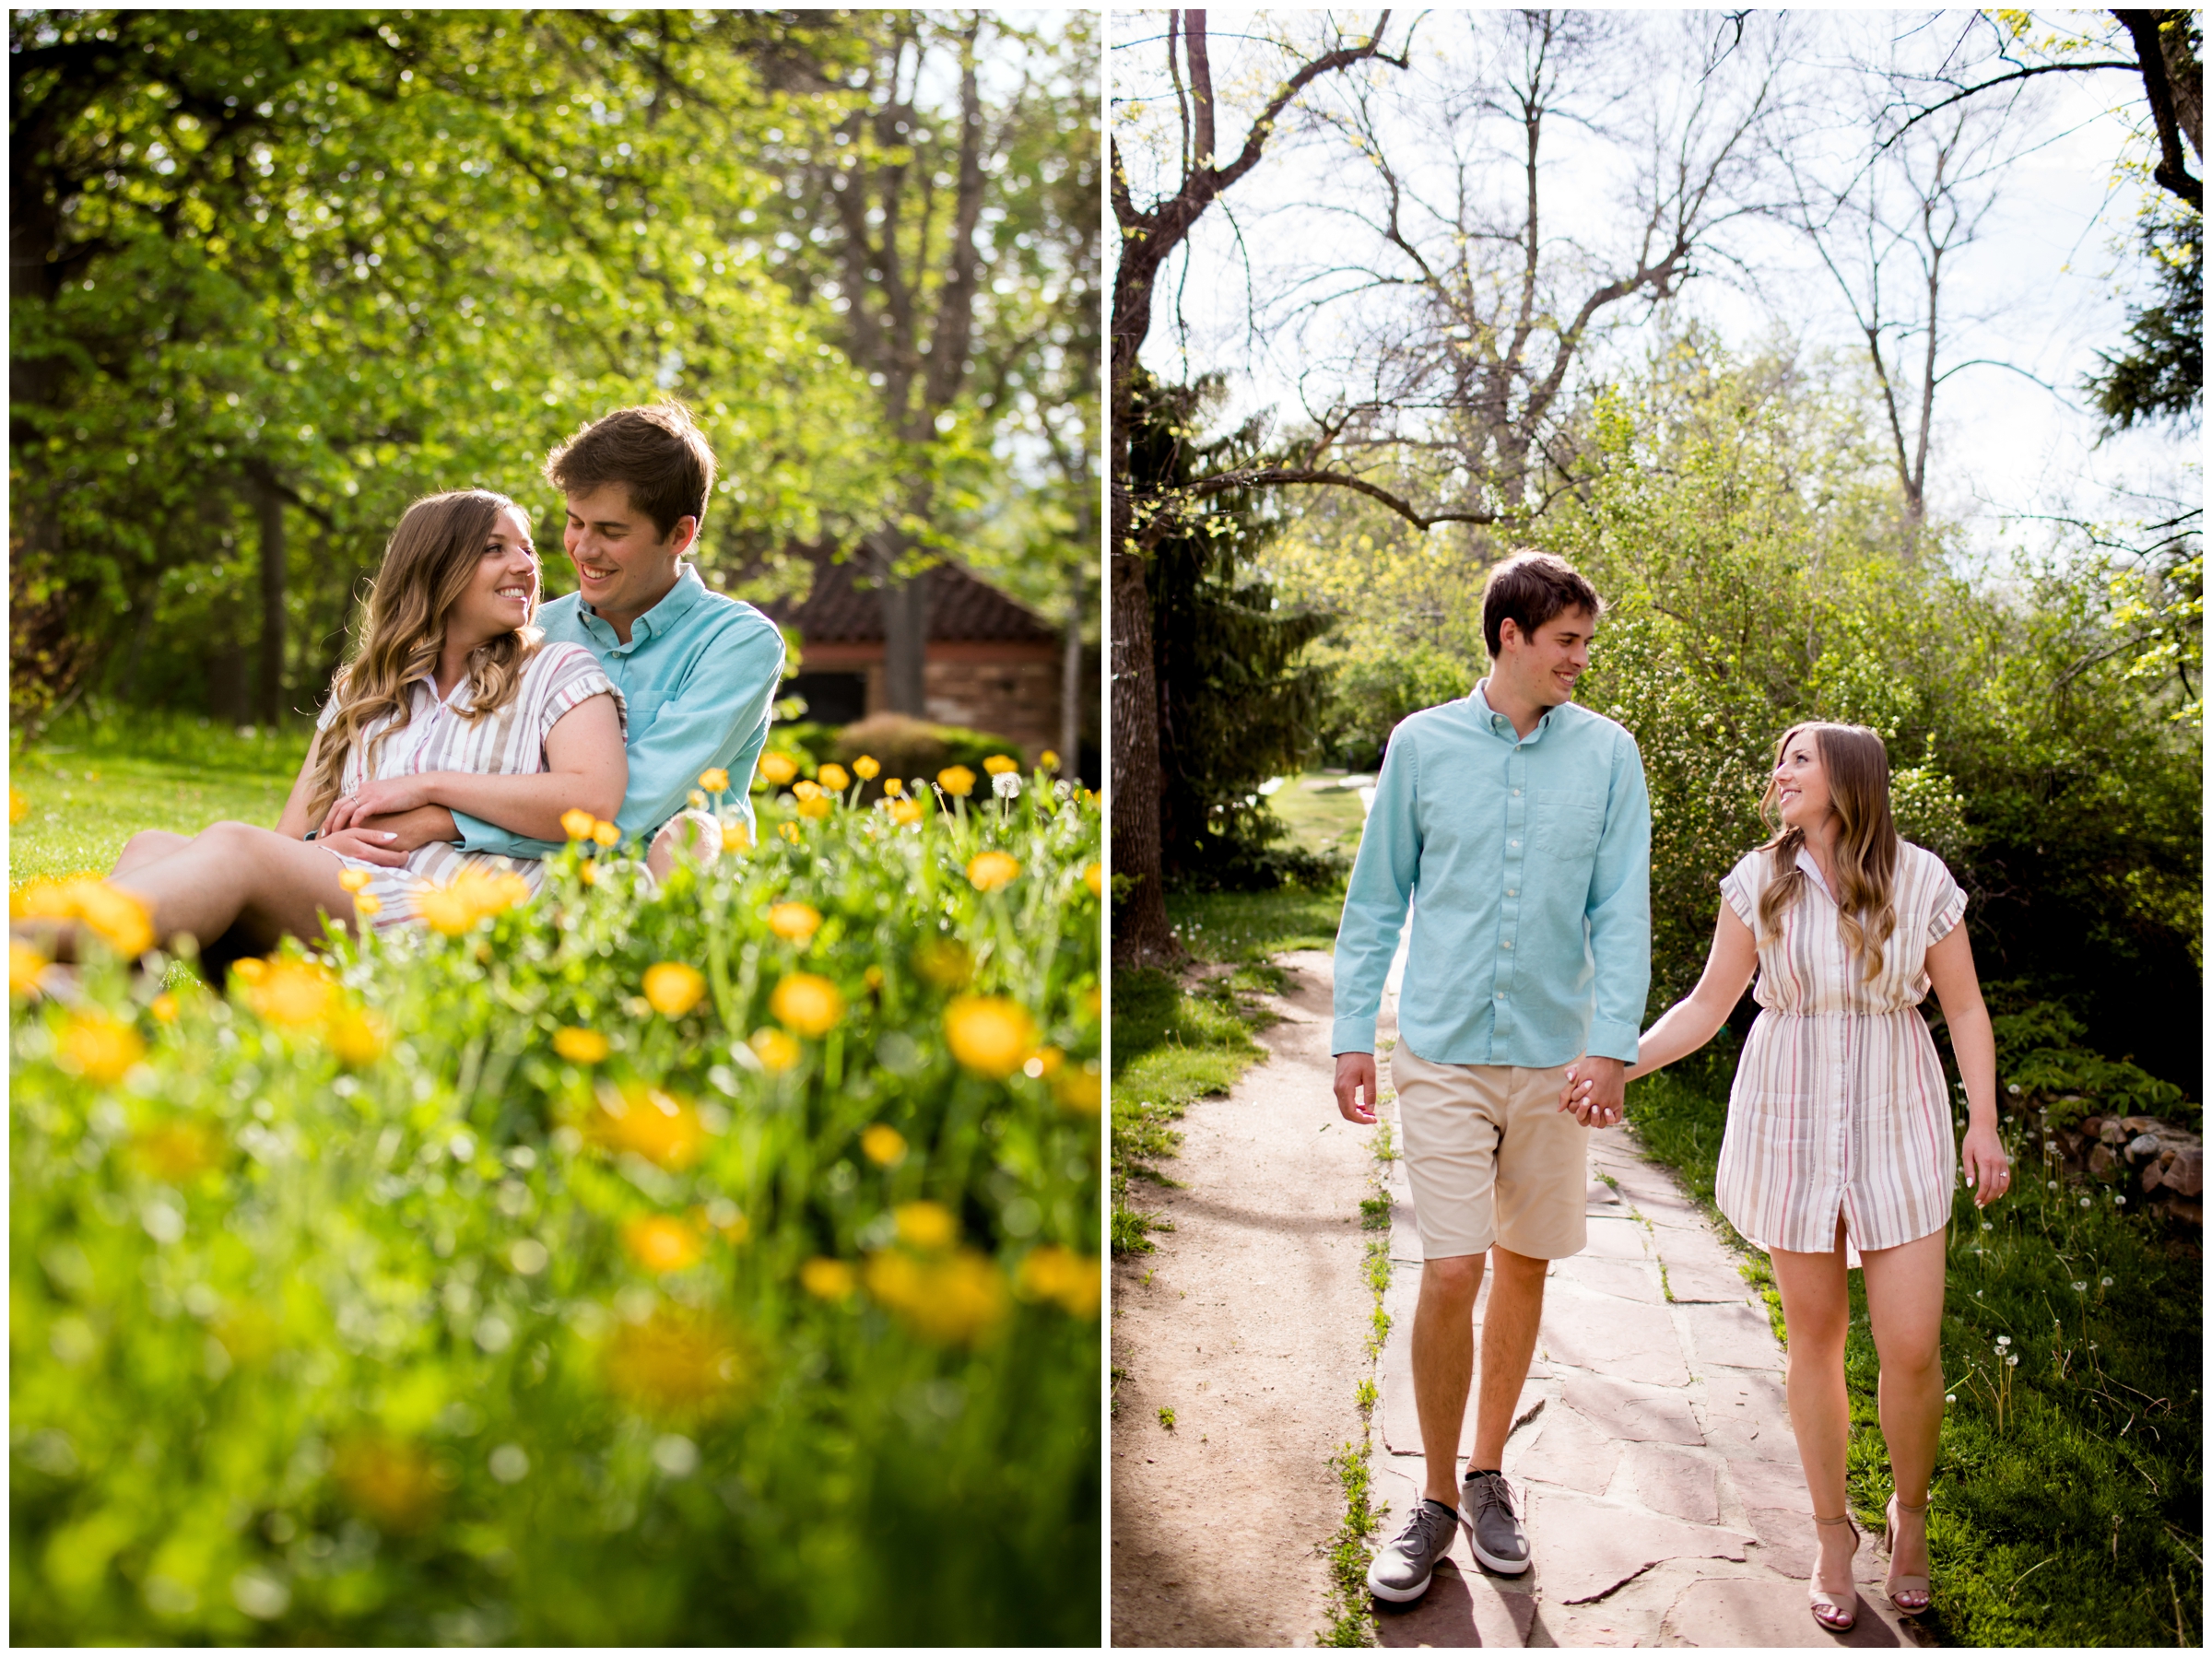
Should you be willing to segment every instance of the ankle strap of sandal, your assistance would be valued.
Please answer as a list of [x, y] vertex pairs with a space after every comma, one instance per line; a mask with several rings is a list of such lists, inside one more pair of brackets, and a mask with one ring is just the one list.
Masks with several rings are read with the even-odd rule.
[[1928, 1499], [1918, 1505], [1903, 1502], [1901, 1496], [1893, 1492], [1893, 1498], [1901, 1511], [1918, 1513], [1925, 1511], [1930, 1504]]
[[1826, 1526], [1847, 1525], [1853, 1522], [1848, 1513], [1835, 1518], [1824, 1518], [1815, 1515], [1816, 1524]]

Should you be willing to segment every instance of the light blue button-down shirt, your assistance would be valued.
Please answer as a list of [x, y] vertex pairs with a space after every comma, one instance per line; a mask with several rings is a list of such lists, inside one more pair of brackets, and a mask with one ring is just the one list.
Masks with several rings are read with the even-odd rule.
[[[632, 625], [628, 643], [575, 593], [547, 602], [535, 618], [548, 641], [582, 643], [593, 652], [627, 702], [628, 788], [617, 822], [627, 840], [650, 836], [685, 806], [701, 771], [726, 769], [732, 787], [725, 800], [754, 820], [747, 790], [766, 739], [784, 658], [783, 640], [776, 624], [751, 605], [710, 593], [691, 565], [684, 564], [675, 587]], [[523, 857], [548, 856], [558, 845], [528, 839], [457, 811], [453, 813], [465, 850]]]
[[1649, 800], [1636, 742], [1621, 725], [1569, 702], [1547, 711], [1525, 738], [1487, 702], [1485, 680], [1465, 699], [1412, 714], [1393, 732], [1349, 885], [1335, 946], [1333, 1052], [1372, 1052], [1378, 1007], [1409, 902], [1415, 911], [1398, 1014], [1401, 1041], [1430, 1062], [1549, 1068], [1588, 1054], [1634, 1062], [1649, 982]]

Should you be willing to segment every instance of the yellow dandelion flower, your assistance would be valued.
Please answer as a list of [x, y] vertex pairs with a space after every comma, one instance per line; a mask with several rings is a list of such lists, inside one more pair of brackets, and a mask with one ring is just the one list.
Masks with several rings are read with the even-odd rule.
[[245, 999], [256, 1013], [270, 1023], [297, 1030], [322, 1023], [330, 1013], [339, 992], [326, 971], [310, 962], [286, 959], [269, 963], [258, 981], [251, 983]]
[[10, 990], [12, 995], [32, 996], [41, 993], [43, 974], [51, 963], [45, 956], [36, 948], [18, 940], [11, 939], [10, 953]]
[[771, 996], [770, 1011], [781, 1023], [800, 1034], [819, 1039], [841, 1021], [845, 1012], [844, 999], [835, 984], [824, 977], [808, 973], [795, 973], [783, 978]]
[[158, 994], [149, 1005], [148, 1010], [157, 1021], [165, 1024], [174, 1023], [180, 1013], [180, 1005], [174, 993], [166, 991]]
[[1018, 1070], [1034, 1045], [1035, 1028], [1030, 1014], [1009, 998], [960, 995], [948, 1004], [944, 1021], [948, 1042], [955, 1058], [966, 1068], [994, 1079], [1003, 1079]]
[[812, 801], [820, 797], [824, 792], [822, 786], [815, 781], [803, 779], [793, 784], [792, 791], [795, 798], [803, 802]]
[[707, 986], [704, 977], [695, 969], [684, 963], [662, 961], [648, 969], [643, 977], [645, 997], [654, 1010], [670, 1018], [679, 1017], [696, 1006], [705, 994]]
[[722, 823], [724, 850], [735, 852], [748, 850], [752, 843], [752, 831], [743, 818], [734, 816]]
[[269, 968], [268, 961], [261, 958], [243, 958], [232, 963], [229, 970], [231, 975], [249, 986], [260, 983], [266, 975]]
[[798, 774], [798, 766], [786, 753], [771, 752], [763, 755], [758, 762], [758, 771], [773, 786], [781, 787], [792, 781]]
[[1004, 1277], [995, 1263], [972, 1249], [940, 1258], [920, 1259], [899, 1251], [885, 1251], [869, 1257], [865, 1276], [870, 1293], [918, 1335], [938, 1344], [973, 1346], [997, 1327], [1006, 1312], [1007, 1292]]
[[923, 810], [918, 803], [911, 799], [900, 798], [890, 801], [889, 814], [894, 823], [902, 827], [919, 825], [923, 817]]
[[149, 912], [138, 899], [99, 881], [85, 882], [76, 895], [76, 911], [86, 924], [119, 954], [134, 958], [152, 948], [156, 941]]
[[622, 1235], [624, 1246], [635, 1260], [651, 1271], [663, 1274], [684, 1270], [699, 1263], [705, 1253], [702, 1240], [697, 1228], [665, 1215], [641, 1216], [625, 1225]]
[[874, 780], [880, 772], [880, 764], [871, 756], [863, 754], [855, 758], [852, 766], [853, 773], [864, 781]]
[[799, 1280], [805, 1291], [818, 1298], [834, 1301], [841, 1301], [850, 1298], [857, 1287], [857, 1275], [848, 1263], [823, 1257], [808, 1259], [800, 1268]]
[[773, 1075], [792, 1069], [801, 1060], [801, 1051], [794, 1039], [782, 1030], [763, 1027], [749, 1039], [748, 1044], [765, 1070]]
[[949, 1209], [935, 1202], [917, 1201], [900, 1205], [894, 1212], [899, 1240], [909, 1246], [926, 1251], [941, 1251], [951, 1247], [959, 1239], [959, 1221]]
[[596, 886], [598, 877], [598, 870], [595, 864], [588, 862], [580, 865], [578, 872], [581, 881], [587, 886]]
[[963, 797], [971, 793], [977, 780], [973, 771], [962, 765], [955, 765], [937, 772], [936, 781], [947, 793]]
[[595, 1091], [596, 1104], [586, 1118], [586, 1136], [612, 1153], [633, 1152], [663, 1168], [672, 1169], [687, 1167], [696, 1160], [703, 1146], [704, 1131], [689, 1103], [663, 1090], [634, 1082], [618, 1087], [602, 1079]]
[[695, 810], [703, 810], [708, 804], [706, 794], [698, 789], [692, 789], [687, 796], [688, 805]]
[[1054, 1093], [1063, 1108], [1076, 1114], [1096, 1118], [1102, 1110], [1102, 1079], [1094, 1062], [1079, 1069], [1071, 1068], [1065, 1071], [1054, 1083]]
[[772, 906], [768, 916], [770, 929], [781, 938], [805, 945], [820, 926], [822, 918], [818, 911], [805, 902], [788, 901]]
[[860, 1142], [863, 1152], [872, 1162], [886, 1167], [896, 1165], [906, 1155], [907, 1142], [897, 1130], [882, 1123], [875, 1123], [863, 1132]]
[[717, 767], [708, 769], [700, 773], [698, 779], [699, 787], [712, 793], [720, 793], [729, 791], [729, 777], [726, 769]]
[[1086, 866], [1083, 876], [1085, 885], [1094, 897], [1102, 895], [1104, 873], [1101, 863], [1092, 862]]
[[29, 814], [29, 806], [23, 795], [11, 785], [10, 790], [10, 799], [9, 818], [11, 825], [21, 821]]
[[598, 820], [593, 813], [580, 808], [571, 808], [563, 813], [559, 820], [564, 832], [571, 841], [581, 841], [592, 838]]
[[73, 1016], [59, 1039], [59, 1056], [65, 1067], [103, 1086], [117, 1084], [144, 1055], [144, 1042], [132, 1028], [103, 1014], [82, 1013]]
[[926, 981], [942, 990], [956, 990], [966, 986], [972, 974], [972, 959], [966, 946], [957, 938], [940, 935], [924, 941], [914, 948], [912, 958], [915, 970]]
[[1050, 771], [1056, 771], [1060, 769], [1061, 761], [1060, 757], [1054, 750], [1045, 749], [1039, 755], [1038, 765], [1040, 769]]
[[801, 832], [795, 823], [787, 820], [778, 825], [779, 836], [791, 843], [797, 844], [801, 839]]
[[1053, 1077], [1061, 1070], [1065, 1056], [1061, 1049], [1055, 1046], [1045, 1046], [1039, 1049], [1026, 1059], [1022, 1067], [1024, 1074], [1033, 1078], [1041, 1079]]
[[993, 755], [982, 760], [984, 770], [993, 776], [1019, 770], [1019, 762], [1012, 757], [1002, 755]]
[[592, 840], [602, 848], [613, 848], [620, 842], [621, 834], [618, 826], [611, 822], [602, 820], [594, 823], [592, 832]]
[[389, 1044], [389, 1028], [379, 1015], [361, 1008], [341, 1007], [332, 1015], [325, 1028], [325, 1039], [333, 1052], [346, 1064], [358, 1068], [375, 1063], [384, 1055]]
[[841, 793], [850, 785], [851, 779], [843, 768], [834, 763], [826, 763], [818, 769], [818, 779], [821, 786], [829, 790]]
[[355, 899], [355, 908], [359, 917], [371, 920], [382, 911], [382, 906], [381, 899], [374, 895], [363, 893]]
[[1097, 1317], [1102, 1294], [1102, 1276], [1098, 1258], [1084, 1256], [1055, 1244], [1045, 1244], [1035, 1249], [1023, 1260], [1018, 1280], [1020, 1290], [1027, 1299], [1056, 1301], [1072, 1316], [1081, 1319]]
[[338, 1446], [331, 1463], [334, 1481], [351, 1504], [387, 1533], [410, 1533], [423, 1529], [434, 1519], [441, 1502], [443, 1480], [427, 1451], [420, 1445], [372, 1434], [351, 1437]]
[[348, 867], [342, 870], [337, 881], [342, 889], [350, 894], [359, 894], [368, 887], [372, 877], [368, 870]]
[[884, 780], [883, 792], [888, 796], [896, 797], [905, 794], [905, 785], [902, 780], [895, 776]]
[[133, 1134], [128, 1150], [129, 1160], [144, 1174], [164, 1183], [180, 1186], [221, 1162], [225, 1146], [219, 1131], [205, 1122], [182, 1120], [158, 1123]]
[[833, 801], [829, 797], [822, 795], [818, 792], [815, 797], [800, 800], [794, 808], [798, 816], [812, 820], [821, 820], [827, 818], [833, 811]]
[[717, 1416], [735, 1407], [752, 1380], [755, 1365], [735, 1328], [712, 1313], [662, 1306], [641, 1323], [621, 1325], [602, 1350], [601, 1371], [608, 1390], [651, 1415], [683, 1419]]
[[998, 890], [1018, 877], [1020, 873], [1020, 864], [1007, 853], [996, 851], [988, 851], [979, 854], [969, 863], [966, 872], [971, 884], [980, 891], [990, 892]]
[[604, 1060], [611, 1049], [606, 1037], [599, 1032], [577, 1027], [563, 1027], [554, 1034], [551, 1044], [556, 1053], [562, 1058], [577, 1064], [595, 1064]]

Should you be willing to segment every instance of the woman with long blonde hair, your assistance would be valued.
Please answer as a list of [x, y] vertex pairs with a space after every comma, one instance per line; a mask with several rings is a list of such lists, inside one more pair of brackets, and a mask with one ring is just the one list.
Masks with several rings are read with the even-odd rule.
[[[1769, 1252], [1789, 1332], [1787, 1389], [1791, 1417], [1818, 1526], [1818, 1563], [1807, 1592], [1813, 1616], [1840, 1633], [1856, 1619], [1852, 1564], [1859, 1535], [1848, 1514], [1844, 1468], [1849, 1423], [1843, 1361], [1850, 1315], [1848, 1270], [1861, 1268], [1880, 1368], [1878, 1416], [1892, 1464], [1888, 1594], [1899, 1611], [1916, 1616], [1929, 1607], [1925, 1511], [1944, 1403], [1939, 1346], [1947, 1234], [1959, 1164], [1945, 1074], [1919, 1005], [1932, 985], [1939, 997], [1968, 1102], [1963, 1174], [1982, 1207], [2008, 1190], [2010, 1169], [1996, 1134], [1994, 1044], [1962, 920], [1966, 898], [1937, 856], [1898, 837], [1890, 813], [1887, 753], [1879, 734], [1859, 726], [1806, 723], [1782, 737], [1760, 810], [1773, 834], [1724, 877], [1712, 951], [1699, 984], [1641, 1037], [1631, 1081], [1697, 1051], [1715, 1034], [1756, 973], [1759, 1013], [1740, 1054], [1716, 1179], [1716, 1205], [1739, 1232]], [[1587, 1086], [1570, 1074], [1562, 1103]]]
[[358, 809], [370, 784], [381, 815], [441, 805], [537, 840], [562, 840], [561, 814], [575, 807], [609, 819], [619, 810], [627, 781], [622, 698], [589, 651], [574, 644], [544, 645], [534, 626], [540, 579], [527, 519], [513, 500], [476, 488], [429, 496], [410, 505], [390, 539], [371, 592], [357, 652], [336, 676], [315, 737], [276, 828], [219, 822], [195, 837], [152, 831], [133, 837], [110, 881], [145, 904], [160, 940], [186, 934], [209, 944], [236, 928], [261, 948], [285, 934], [317, 937], [326, 916], [352, 927], [357, 903], [340, 877], [359, 869], [379, 926], [411, 920], [418, 893], [481, 863], [516, 870], [535, 892], [543, 876], [538, 863], [481, 857], [438, 840], [395, 859], [388, 848], [394, 835]]

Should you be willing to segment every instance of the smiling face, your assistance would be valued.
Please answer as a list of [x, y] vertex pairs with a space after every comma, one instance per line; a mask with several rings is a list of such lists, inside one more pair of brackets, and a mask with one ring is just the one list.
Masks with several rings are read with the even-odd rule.
[[1500, 626], [1500, 647], [1492, 670], [1504, 682], [1501, 689], [1543, 710], [1571, 701], [1576, 682], [1588, 666], [1590, 647], [1597, 620], [1588, 608], [1566, 608], [1524, 637], [1517, 622], [1508, 617]]
[[1771, 777], [1771, 792], [1776, 812], [1785, 827], [1811, 832], [1831, 814], [1833, 807], [1831, 788], [1818, 744], [1810, 729], [1792, 732], [1784, 740]]
[[509, 505], [499, 511], [486, 533], [474, 575], [449, 614], [446, 624], [448, 641], [459, 641], [468, 648], [526, 626], [535, 615], [539, 593], [538, 566], [526, 521], [519, 508]]
[[610, 482], [568, 492], [564, 545], [577, 570], [582, 598], [626, 640], [629, 624], [653, 607], [677, 583], [679, 559], [696, 537], [697, 518], [680, 517], [664, 538], [650, 515], [635, 507], [626, 484]]

